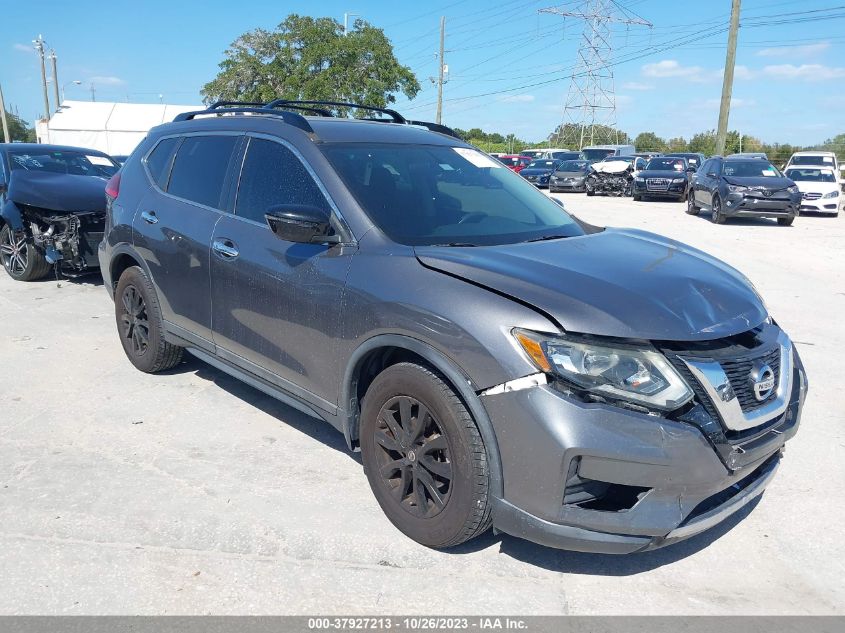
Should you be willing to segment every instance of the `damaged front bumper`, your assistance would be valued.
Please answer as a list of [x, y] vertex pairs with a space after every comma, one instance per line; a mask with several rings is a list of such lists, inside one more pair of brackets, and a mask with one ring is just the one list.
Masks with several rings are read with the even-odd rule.
[[789, 405], [779, 419], [766, 424], [761, 432], [733, 447], [739, 458], [731, 460], [731, 468], [713, 442], [712, 434], [706, 435], [696, 424], [631, 411], [604, 404], [589, 404], [565, 395], [553, 386], [514, 381], [515, 387], [485, 391], [480, 395], [499, 439], [504, 485], [504, 497], [493, 502], [493, 529], [548, 546], [575, 551], [623, 554], [661, 547], [690, 537], [715, 526], [762, 494], [778, 467], [784, 443], [796, 433], [806, 390], [806, 381], [801, 364], [797, 364]]

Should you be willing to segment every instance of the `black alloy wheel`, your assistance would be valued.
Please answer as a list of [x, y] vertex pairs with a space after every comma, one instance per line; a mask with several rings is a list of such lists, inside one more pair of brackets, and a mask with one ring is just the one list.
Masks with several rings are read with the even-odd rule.
[[27, 236], [22, 232], [13, 231], [9, 225], [4, 225], [0, 231], [0, 261], [11, 278], [17, 281], [33, 281], [43, 278], [49, 271], [51, 266], [36, 247], [28, 241]]
[[143, 296], [134, 285], [128, 284], [123, 290], [120, 300], [123, 308], [119, 316], [121, 336], [130, 343], [132, 352], [137, 356], [143, 356], [149, 347], [150, 337], [150, 328], [146, 303]]
[[695, 195], [694, 190], [689, 190], [687, 197], [687, 204], [686, 213], [690, 215], [698, 215], [699, 209], [695, 203]]
[[448, 442], [439, 424], [427, 407], [413, 397], [401, 395], [393, 398], [384, 404], [379, 413], [375, 435], [379, 473], [383, 482], [399, 505], [413, 516], [421, 518], [431, 518], [442, 512], [449, 500], [453, 473]]

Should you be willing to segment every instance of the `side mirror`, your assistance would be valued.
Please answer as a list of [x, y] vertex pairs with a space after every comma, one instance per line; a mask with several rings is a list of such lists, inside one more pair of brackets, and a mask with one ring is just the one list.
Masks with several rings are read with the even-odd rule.
[[697, 170], [698, 169], [694, 166], [691, 165], [687, 167], [686, 171], [690, 173], [695, 173]]
[[297, 243], [315, 243], [320, 244], [340, 242], [339, 236], [335, 234], [330, 222], [330, 216], [326, 211], [317, 207], [305, 205], [277, 205], [269, 208], [265, 214], [265, 218], [270, 228], [277, 237], [284, 240]]

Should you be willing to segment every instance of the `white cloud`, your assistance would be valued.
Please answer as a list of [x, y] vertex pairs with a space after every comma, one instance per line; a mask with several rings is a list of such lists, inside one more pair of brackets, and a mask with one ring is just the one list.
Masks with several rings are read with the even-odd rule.
[[694, 82], [702, 82], [714, 79], [714, 73], [699, 66], [684, 66], [675, 60], [663, 60], [655, 63], [645, 64], [642, 68], [642, 72], [643, 76], [655, 78], [679, 78]]
[[627, 82], [622, 85], [623, 89], [639, 91], [646, 91], [654, 89], [654, 85], [644, 83], [634, 82]]
[[772, 65], [763, 67], [763, 71], [766, 75], [777, 78], [803, 80], [810, 81], [824, 81], [832, 79], [845, 77], [845, 68], [841, 67], [832, 67], [819, 64], [803, 64], [799, 66], [791, 64], [784, 64], [780, 65]]
[[126, 81], [120, 78], [113, 76], [92, 76], [87, 79], [86, 83], [94, 84], [96, 86], [118, 86], [126, 84]]
[[[755, 78], [756, 73], [745, 66], [741, 65], [737, 65], [734, 69], [734, 79], [745, 80], [749, 80]], [[719, 74], [720, 77], [723, 76], [724, 69], [722, 69]]]
[[18, 43], [13, 44], [13, 48], [15, 51], [27, 53], [34, 53], [35, 51], [34, 46]]
[[527, 94], [519, 94], [515, 95], [511, 95], [500, 98], [499, 101], [504, 102], [522, 103], [531, 102], [535, 101], [535, 96]]
[[757, 56], [768, 57], [807, 57], [816, 55], [830, 48], [830, 42], [825, 41], [817, 43], [805, 45], [787, 46], [765, 48], [757, 52]]

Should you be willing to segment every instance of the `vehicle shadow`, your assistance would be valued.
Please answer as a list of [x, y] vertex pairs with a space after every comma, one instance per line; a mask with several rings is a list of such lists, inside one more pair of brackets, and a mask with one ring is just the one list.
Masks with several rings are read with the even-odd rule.
[[68, 276], [63, 273], [57, 278], [52, 268], [49, 273], [43, 278], [31, 281], [26, 283], [34, 284], [67, 283], [77, 285], [82, 285], [103, 286], [104, 282], [99, 270], [88, 272], [72, 276]]
[[[594, 554], [553, 549], [502, 533], [494, 535], [492, 530], [471, 541], [443, 551], [457, 556], [471, 554], [498, 545], [500, 553], [528, 564], [559, 573], [613, 576], [629, 576], [677, 562], [702, 550], [737, 526], [751, 513], [759, 502], [759, 497], [718, 525], [690, 539], [653, 551], [624, 555]], [[176, 374], [191, 373], [216, 385], [247, 404], [277, 419], [281, 424], [285, 424], [333, 449], [343, 453], [361, 465], [361, 454], [350, 452], [343, 436], [326, 422], [310, 416], [295, 409], [186, 353], [185, 360], [176, 367], [161, 374]]]
[[[721, 225], [726, 227], [733, 226], [740, 226], [783, 229], [788, 227], [783, 227], [778, 224], [776, 219], [768, 218], [727, 218], [725, 224]], [[701, 212], [694, 217], [709, 223], [713, 223], [709, 213]]]
[[499, 552], [520, 561], [555, 572], [574, 574], [611, 576], [628, 576], [655, 569], [684, 559], [704, 549], [730, 531], [747, 517], [754, 509], [762, 497], [759, 497], [718, 525], [700, 534], [683, 541], [652, 551], [621, 555], [586, 553], [553, 549], [505, 534], [494, 535], [492, 531], [476, 539], [446, 551], [456, 554], [467, 554], [491, 547], [499, 542]]
[[185, 354], [184, 359], [178, 366], [160, 374], [169, 375], [192, 373], [202, 379], [213, 383], [230, 394], [262, 412], [275, 418], [282, 424], [289, 426], [335, 450], [347, 454], [356, 462], [361, 463], [360, 453], [349, 451], [344, 436], [336, 430], [327, 422], [304, 413], [221, 371], [189, 354]]

